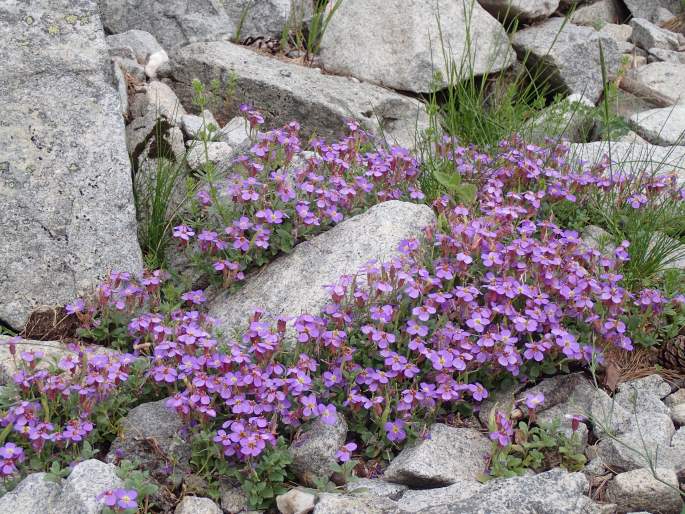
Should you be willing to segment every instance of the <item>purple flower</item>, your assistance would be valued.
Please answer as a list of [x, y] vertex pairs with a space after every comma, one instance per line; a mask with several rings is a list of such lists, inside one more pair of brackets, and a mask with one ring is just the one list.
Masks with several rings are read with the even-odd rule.
[[71, 304], [67, 304], [65, 307], [66, 312], [70, 315], [73, 315], [84, 312], [86, 307], [84, 300], [79, 298], [75, 300]]
[[114, 507], [117, 503], [118, 498], [117, 493], [118, 490], [107, 490], [100, 493], [97, 497], [98, 501], [99, 501], [108, 507]]
[[337, 420], [337, 416], [336, 407], [332, 404], [326, 405], [320, 404], [318, 407], [318, 411], [321, 419], [324, 423], [328, 425], [332, 425], [336, 424]]
[[353, 442], [349, 442], [342, 446], [336, 453], [337, 459], [341, 462], [346, 462], [350, 460], [352, 452], [357, 449], [357, 444]]
[[384, 427], [388, 440], [395, 442], [400, 442], [406, 438], [406, 433], [404, 429], [406, 423], [402, 420], [397, 420], [391, 421], [385, 423]]
[[117, 501], [116, 505], [122, 509], [137, 509], [138, 505], [136, 499], [138, 495], [137, 491], [133, 490], [118, 489], [114, 492], [116, 493]]
[[543, 404], [545, 399], [544, 395], [541, 391], [540, 393], [528, 393], [525, 398], [525, 403], [529, 410], [536, 410], [539, 406]]

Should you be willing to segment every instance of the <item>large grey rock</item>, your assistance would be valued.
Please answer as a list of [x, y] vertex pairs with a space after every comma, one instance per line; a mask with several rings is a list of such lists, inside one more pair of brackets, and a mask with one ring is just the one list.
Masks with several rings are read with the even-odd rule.
[[206, 84], [217, 78], [222, 82], [221, 90], [225, 92], [229, 80], [234, 80], [231, 97], [221, 99], [230, 101], [224, 111], [214, 110], [214, 114], [221, 123], [238, 115], [238, 105], [247, 102], [265, 114], [268, 127], [281, 126], [293, 120], [299, 121], [307, 132], [328, 138], [337, 137], [345, 130], [345, 122], [350, 118], [356, 119], [366, 128], [385, 136], [389, 142], [410, 147], [414, 145], [416, 129], [423, 130], [428, 126], [426, 111], [419, 102], [373, 85], [356, 82], [348, 78], [322, 74], [319, 70], [268, 58], [244, 47], [224, 42], [192, 44], [180, 49], [172, 58], [175, 89], [185, 104], [190, 105], [193, 93], [192, 80], [197, 78]]
[[64, 483], [59, 497], [49, 513], [54, 514], [97, 514], [103, 511], [103, 504], [98, 497], [102, 493], [109, 490], [123, 487], [124, 483], [116, 474], [117, 468], [111, 464], [107, 464], [94, 459], [81, 462], [75, 466]]
[[650, 466], [650, 461], [661, 467], [667, 467], [679, 470], [685, 469], [685, 453], [671, 447], [672, 440], [675, 430], [672, 420], [668, 414], [653, 412], [636, 412], [630, 422], [630, 426], [623, 431], [613, 435], [613, 437], [604, 434], [597, 446], [598, 454], [609, 468], [616, 471], [629, 471]]
[[106, 30], [114, 34], [136, 29], [148, 32], [154, 36], [167, 51], [191, 42], [228, 39], [234, 36], [238, 20], [231, 19], [226, 13], [221, 1], [217, 0], [98, 0], [102, 22]]
[[618, 393], [635, 392], [639, 394], [650, 395], [656, 396], [660, 400], [668, 396], [671, 392], [672, 388], [664, 378], [658, 374], [654, 374], [644, 377], [624, 382], [618, 385]]
[[[344, 221], [339, 225], [309, 241], [301, 243], [289, 255], [278, 258], [248, 279], [243, 288], [232, 294], [223, 293], [211, 301], [209, 307], [210, 315], [218, 319], [224, 329], [239, 328], [246, 323], [256, 307], [273, 316], [297, 316], [303, 313], [317, 314], [329, 301], [329, 295], [323, 287], [337, 282], [342, 275], [355, 275], [362, 266], [372, 259], [385, 261], [397, 255], [397, 246], [404, 239], [421, 237], [423, 228], [436, 221], [433, 212], [428, 206], [390, 200], [374, 206], [367, 212]], [[307, 287], [301, 288], [305, 282]]]
[[595, 26], [599, 23], [616, 24], [620, 23], [624, 18], [624, 10], [618, 0], [601, 0], [586, 5], [581, 5], [576, 8], [573, 13], [570, 21], [575, 24], [580, 25]]
[[680, 404], [671, 408], [671, 418], [676, 426], [681, 426], [685, 425], [685, 404]]
[[[190, 445], [183, 440], [181, 436], [183, 425], [182, 419], [176, 412], [165, 405], [166, 399], [160, 401], [142, 404], [132, 409], [120, 423], [120, 435], [113, 442], [107, 457], [108, 461], [114, 461], [122, 455], [126, 459], [137, 461], [146, 469], [150, 471], [153, 478], [162, 482], [168, 479], [172, 474], [187, 472], [190, 456]], [[169, 463], [175, 463], [175, 468], [171, 470], [167, 469]]]
[[625, 42], [629, 41], [632, 35], [632, 27], [629, 25], [608, 23], [603, 25], [599, 31], [608, 35], [614, 39], [618, 42]]
[[333, 17], [322, 39], [320, 58], [324, 68], [333, 73], [353, 76], [363, 80], [396, 89], [417, 92], [430, 92], [434, 84], [436, 70], [443, 74], [437, 86], [446, 86], [445, 61], [453, 64], [462, 79], [507, 68], [514, 63], [515, 57], [503, 27], [474, 0], [349, 0], [345, 0]]
[[614, 396], [614, 401], [632, 413], [659, 412], [657, 413], [668, 414], [670, 409], [660, 400], [671, 392], [671, 386], [659, 375], [655, 374], [639, 379], [630, 381], [620, 384], [617, 392]]
[[676, 407], [678, 405], [685, 404], [685, 388], [681, 388], [669, 395], [663, 400], [666, 405], [670, 408]]
[[685, 145], [685, 105], [678, 105], [678, 106], [654, 109], [634, 114], [630, 119], [630, 123], [634, 130], [644, 138], [651, 143], [664, 146], [681, 145]]
[[[558, 420], [561, 424], [561, 428], [567, 429], [571, 424], [567, 416], [580, 416], [587, 419], [594, 425], [594, 429], [597, 434], [607, 430], [614, 432], [621, 432], [627, 429], [630, 424], [631, 413], [622, 406], [614, 401], [602, 390], [597, 388], [581, 373], [566, 375], [560, 375], [544, 380], [539, 384], [526, 391], [526, 395], [541, 393], [546, 397], [543, 407], [539, 409], [538, 416], [545, 421]], [[523, 392], [518, 399], [523, 400]]]
[[405, 485], [388, 482], [380, 479], [375, 479], [359, 478], [347, 483], [346, 486], [346, 492], [358, 495], [366, 495], [384, 497], [394, 500], [398, 500], [408, 489]]
[[676, 64], [680, 64], [685, 65], [685, 52], [681, 52], [668, 50], [661, 48], [649, 48], [648, 51], [648, 62], [664, 62]]
[[489, 481], [479, 492], [467, 499], [447, 505], [432, 507], [419, 511], [423, 514], [492, 514], [497, 513], [518, 514], [599, 514], [600, 508], [585, 495], [589, 486], [587, 479], [582, 473], [569, 473], [559, 468], [536, 475]]
[[526, 58], [526, 63], [535, 73], [535, 77], [548, 83], [551, 87], [568, 94], [578, 93], [596, 103], [603, 91], [603, 85], [599, 46], [603, 48], [607, 72], [611, 76], [617, 72], [620, 64], [620, 52], [616, 41], [604, 33], [596, 31], [590, 27], [578, 26], [571, 23], [564, 24], [563, 18], [552, 18], [539, 25], [527, 28], [516, 33], [511, 41], [521, 60]]
[[396, 503], [386, 498], [366, 496], [355, 496], [326, 493], [321, 493], [312, 514], [399, 514]]
[[683, 501], [678, 491], [679, 487], [678, 479], [675, 472], [671, 469], [655, 469], [656, 477], [649, 468], [643, 468], [619, 474], [609, 482], [606, 492], [606, 499], [618, 505], [621, 512], [637, 511], [641, 510], [666, 514], [680, 514], [683, 505]]
[[455, 483], [447, 487], [421, 490], [412, 490], [405, 492], [398, 501], [398, 507], [405, 512], [419, 512], [427, 508], [442, 505], [449, 505], [467, 499], [479, 492], [484, 486], [478, 482], [470, 480], [460, 480]]
[[664, 173], [676, 171], [680, 181], [685, 181], [685, 146], [672, 147], [668, 148], [652, 145], [635, 144], [616, 142], [594, 142], [582, 144], [571, 144], [570, 149], [570, 155], [572, 159], [586, 162], [592, 164], [598, 163], [606, 157], [609, 161], [613, 170], [622, 170], [629, 173]]
[[663, 8], [667, 9], [673, 14], [680, 12], [679, 0], [623, 0], [623, 2], [634, 18], [644, 18], [650, 21], [655, 22], [659, 21], [659, 10]]
[[192, 496], [185, 496], [177, 506], [175, 510], [175, 514], [222, 514], [221, 508], [214, 502], [211, 499], [207, 498]]
[[46, 479], [47, 473], [34, 473], [29, 475], [20, 482], [14, 490], [0, 497], [0, 512], [15, 514], [49, 514], [61, 492], [61, 488], [60, 484]]
[[680, 46], [678, 38], [676, 34], [667, 30], [663, 29], [647, 20], [642, 18], [633, 18], [630, 23], [633, 29], [632, 36], [632, 42], [637, 45], [646, 50], [653, 48], [660, 48], [668, 50], [677, 50]]
[[251, 37], [265, 37], [280, 38], [285, 29], [294, 30], [298, 28], [308, 21], [312, 14], [313, 8], [313, 2], [306, 0], [230, 0], [222, 3], [230, 19], [235, 21], [236, 28], [233, 37], [242, 40]]
[[129, 162], [124, 143], [124, 129], [112, 66], [94, 0], [37, 0], [32, 2], [0, 2], [0, 109], [3, 118], [0, 127], [0, 195], [2, 199], [0, 253], [0, 320], [17, 329], [22, 328], [32, 310], [38, 305], [66, 303], [91, 288], [112, 268], [138, 273], [142, 271], [142, 259], [137, 240]]
[[479, 3], [491, 14], [501, 20], [517, 19], [525, 23], [536, 21], [547, 18], [553, 14], [559, 6], [559, 0], [479, 0]]
[[678, 64], [662, 62], [654, 62], [631, 70], [626, 74], [626, 78], [634, 81], [641, 85], [644, 89], [645, 94], [659, 97], [666, 104], [670, 105], [681, 104], [685, 104], [685, 89], [681, 88], [685, 81], [685, 64]]
[[487, 438], [479, 432], [470, 428], [457, 428], [438, 423], [431, 426], [428, 437], [403, 450], [390, 463], [384, 473], [384, 480], [403, 484], [414, 488], [437, 487], [450, 485], [461, 480], [474, 481], [485, 471], [486, 459], [491, 447]]
[[292, 469], [301, 482], [312, 487], [317, 479], [328, 479], [333, 473], [332, 466], [337, 463], [336, 452], [345, 444], [347, 432], [347, 424], [342, 414], [337, 414], [337, 420], [335, 424], [331, 425], [325, 423], [319, 418], [308, 424], [298, 435], [290, 446], [290, 452], [293, 460]]
[[671, 446], [675, 449], [680, 447], [680, 451], [683, 451], [682, 448], [685, 448], [685, 426], [678, 429], [672, 438], [671, 442]]

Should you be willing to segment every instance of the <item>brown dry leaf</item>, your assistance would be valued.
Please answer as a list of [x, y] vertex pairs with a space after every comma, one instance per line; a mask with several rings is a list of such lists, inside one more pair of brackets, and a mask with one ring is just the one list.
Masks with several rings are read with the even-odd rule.
[[617, 364], [610, 360], [607, 365], [605, 371], [604, 382], [604, 386], [612, 392], [615, 391], [619, 383], [621, 375], [621, 370]]

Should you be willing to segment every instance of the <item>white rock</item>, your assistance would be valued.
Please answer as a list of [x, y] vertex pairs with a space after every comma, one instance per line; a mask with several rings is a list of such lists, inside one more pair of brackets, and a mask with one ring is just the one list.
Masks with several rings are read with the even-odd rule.
[[682, 448], [685, 448], [685, 426], [678, 429], [672, 438], [671, 445], [673, 448], [677, 448], [683, 451]]
[[157, 78], [158, 70], [169, 63], [169, 58], [166, 51], [162, 50], [152, 54], [149, 58], [147, 63], [145, 67], [145, 72], [148, 77], [153, 80]]
[[10, 514], [51, 514], [55, 502], [59, 496], [61, 489], [60, 484], [46, 479], [47, 473], [34, 473], [29, 475], [20, 482], [15, 489], [7, 493], [0, 497], [0, 512]]
[[227, 143], [235, 148], [240, 147], [250, 140], [249, 128], [249, 123], [244, 117], [238, 116], [229, 121], [218, 133], [216, 137], [219, 140]]
[[595, 164], [612, 155], [610, 160], [613, 170], [623, 170], [629, 173], [658, 173], [677, 172], [680, 182], [685, 181], [685, 169], [682, 168], [685, 161], [685, 146], [667, 148], [649, 144], [634, 144], [619, 142], [594, 142], [581, 144], [572, 144], [570, 148], [570, 155], [572, 159]]
[[63, 485], [62, 491], [54, 507], [50, 512], [55, 514], [60, 513], [98, 514], [103, 510], [103, 505], [98, 496], [105, 491], [123, 487], [124, 483], [116, 474], [117, 470], [116, 466], [93, 459], [78, 463], [73, 469]]
[[626, 430], [615, 435], [615, 437], [603, 436], [597, 446], [598, 453], [609, 468], [618, 471], [629, 471], [649, 466], [649, 459], [663, 467], [672, 467], [678, 470], [685, 468], [685, 454], [671, 448], [672, 438], [675, 432], [673, 422], [668, 414], [649, 412], [642, 413], [638, 412], [631, 420], [631, 424]]
[[502, 513], [521, 514], [599, 514], [604, 511], [585, 495], [588, 490], [588, 481], [582, 473], [571, 473], [558, 468], [535, 475], [493, 480], [487, 483], [474, 495], [464, 500], [447, 505], [441, 505], [424, 509], [421, 514], [498, 514]]
[[281, 514], [307, 514], [313, 510], [316, 502], [316, 496], [310, 492], [295, 488], [289, 491], [285, 494], [276, 497], [276, 504]]
[[232, 163], [235, 156], [234, 148], [224, 142], [207, 142], [205, 152], [205, 143], [195, 140], [189, 149], [186, 158], [189, 166], [192, 170], [196, 171], [200, 170], [207, 161], [213, 163], [217, 171], [222, 174], [228, 171]]
[[212, 499], [192, 496], [185, 496], [177, 506], [175, 510], [175, 514], [222, 514], [222, 510], [211, 500]]
[[685, 52], [681, 52], [668, 50], [660, 48], [650, 48], [648, 50], [650, 62], [667, 62], [675, 64], [680, 64], [685, 65]]
[[[583, 94], [593, 102], [597, 102], [603, 91], [603, 83], [599, 52], [599, 43], [603, 48], [607, 72], [611, 75], [617, 73], [620, 63], [620, 52], [616, 41], [604, 33], [598, 32], [591, 28], [567, 23], [561, 18], [551, 18], [544, 23], [521, 30], [513, 36], [512, 43], [521, 59], [526, 59], [526, 64], [542, 79], [549, 80], [549, 85], [569, 94], [576, 93]], [[537, 66], [541, 66], [545, 73], [541, 75]]]
[[645, 87], [647, 92], [658, 95], [668, 102], [669, 105], [681, 104], [685, 104], [685, 90], [682, 86], [685, 82], [685, 64], [677, 64], [662, 62], [654, 62], [629, 71], [626, 77], [640, 83]]
[[643, 468], [616, 475], [609, 483], [606, 492], [607, 500], [618, 505], [621, 512], [625, 512], [641, 510], [666, 514], [680, 514], [683, 505], [683, 501], [679, 493], [679, 483], [675, 472], [671, 469], [656, 468], [656, 478], [649, 468]]
[[421, 490], [410, 490], [404, 493], [398, 501], [398, 506], [402, 512], [419, 512], [426, 508], [452, 504], [469, 498], [477, 493], [483, 488], [483, 484], [470, 480], [459, 480], [448, 487], [436, 488]]
[[527, 23], [547, 18], [553, 14], [559, 5], [559, 0], [479, 0], [479, 3], [491, 14], [501, 20], [507, 19], [517, 19], [523, 22]]
[[106, 41], [110, 51], [115, 51], [125, 49], [130, 49], [138, 63], [144, 66], [148, 64], [152, 56], [156, 54], [167, 54], [152, 34], [141, 30], [129, 30], [127, 31], [107, 36]]
[[207, 84], [219, 78], [222, 92], [227, 89], [229, 80], [235, 79], [232, 95], [220, 98], [227, 101], [223, 112], [214, 109], [215, 116], [221, 120], [240, 115], [238, 108], [241, 103], [248, 103], [265, 114], [267, 127], [280, 127], [294, 120], [302, 124], [304, 136], [314, 133], [319, 137], [336, 138], [346, 131], [346, 122], [351, 118], [357, 120], [364, 127], [380, 136], [384, 136], [389, 143], [413, 148], [417, 129], [420, 133], [428, 127], [428, 119], [423, 105], [418, 101], [370, 84], [356, 83], [344, 77], [322, 74], [315, 69], [268, 58], [242, 46], [223, 42], [193, 44], [183, 47], [172, 57], [174, 88], [185, 103], [191, 102], [193, 94], [192, 80], [196, 78]]
[[603, 25], [599, 31], [608, 35], [618, 42], [626, 42], [630, 40], [632, 33], [633, 29], [630, 25], [620, 24], [608, 23]]
[[[422, 237], [423, 228], [435, 221], [434, 213], [428, 206], [396, 201], [388, 201], [375, 206], [364, 213], [344, 221], [330, 230], [308, 241], [299, 244], [290, 254], [277, 259], [265, 267], [256, 275], [247, 279], [244, 287], [232, 294], [223, 293], [209, 303], [210, 315], [218, 319], [224, 329], [238, 328], [245, 324], [256, 307], [273, 316], [297, 316], [303, 313], [317, 314], [329, 301], [329, 295], [323, 286], [336, 283], [342, 275], [354, 275], [370, 260], [386, 261], [398, 255], [397, 248], [402, 240]], [[307, 288], [300, 287], [304, 283], [308, 284]]]
[[388, 482], [380, 479], [375, 479], [359, 478], [346, 483], [346, 491], [355, 495], [366, 495], [384, 497], [394, 500], [398, 500], [408, 489], [405, 485]]
[[437, 487], [450, 485], [462, 480], [475, 482], [484, 471], [485, 460], [491, 448], [488, 439], [479, 432], [470, 428], [456, 428], [441, 424], [433, 424], [430, 429], [428, 437], [412, 446], [404, 448], [391, 462], [385, 470], [384, 479], [389, 481], [403, 484], [414, 488]]
[[667, 30], [661, 28], [645, 19], [639, 18], [633, 18], [630, 23], [633, 30], [631, 38], [632, 42], [637, 45], [646, 50], [653, 48], [660, 48], [668, 50], [677, 50], [679, 47], [679, 42], [676, 34]]
[[681, 404], [685, 404], [685, 388], [681, 388], [676, 391], [668, 396], [663, 400], [666, 405], [670, 408], [674, 407]]
[[594, 26], [600, 23], [615, 24], [621, 22], [623, 9], [617, 0], [600, 0], [589, 5], [581, 5], [577, 6], [571, 17], [571, 22], [578, 25], [583, 25]]
[[[366, 81], [403, 91], [430, 92], [434, 83], [434, 72], [438, 70], [442, 73], [441, 86], [446, 85], [445, 58], [459, 70], [461, 64], [465, 70], [460, 73], [462, 79], [507, 68], [515, 62], [515, 57], [503, 27], [474, 0], [414, 0], [410, 2], [403, 0], [344, 0], [332, 19], [322, 39], [320, 58], [323, 67], [333, 73], [353, 76]], [[469, 47], [467, 42], [470, 36], [471, 56], [467, 55]], [[449, 55], [443, 56], [443, 45]], [[441, 31], [444, 44], [440, 40]]]
[[664, 146], [685, 145], [685, 105], [678, 105], [676, 106], [649, 110], [637, 113], [630, 117], [630, 124], [638, 134], [651, 143]]
[[680, 404], [675, 406], [671, 410], [671, 418], [676, 426], [681, 426], [685, 425], [685, 404]]
[[[199, 136], [202, 130], [208, 132], [210, 125], [214, 126], [215, 131], [219, 129], [219, 126], [211, 112], [205, 109], [199, 116], [197, 115], [186, 114], [182, 116], [181, 121], [182, 128], [185, 135], [191, 139], [201, 139]], [[216, 131], [212, 134], [212, 135], [216, 135]]]

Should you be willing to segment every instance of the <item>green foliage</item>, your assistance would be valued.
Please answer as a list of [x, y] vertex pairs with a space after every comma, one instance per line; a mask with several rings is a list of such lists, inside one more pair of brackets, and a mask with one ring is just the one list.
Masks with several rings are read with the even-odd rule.
[[326, 30], [336, 12], [344, 0], [332, 0], [328, 1], [316, 2], [315, 6], [315, 10], [308, 28], [306, 39], [305, 50], [307, 59], [319, 52], [322, 40]]
[[491, 460], [489, 477], [494, 478], [502, 477], [507, 478], [522, 475], [529, 471], [539, 472], [556, 467], [561, 467], [570, 471], [579, 471], [585, 464], [587, 460], [582, 451], [579, 432], [574, 432], [570, 438], [563, 434], [559, 429], [559, 421], [548, 425], [532, 426], [522, 420], [515, 431], [514, 443], [503, 448], [494, 443]]
[[469, 206], [475, 202], [477, 193], [477, 185], [463, 182], [462, 177], [454, 168], [453, 164], [447, 161], [441, 161], [438, 166], [433, 167], [431, 171], [432, 175], [438, 184], [444, 188], [445, 192], [454, 198], [458, 203], [462, 203]]
[[131, 490], [136, 490], [138, 494], [138, 503], [143, 505], [147, 504], [149, 498], [155, 494], [159, 488], [150, 477], [150, 473], [146, 470], [142, 470], [138, 464], [128, 460], [121, 460], [119, 464], [117, 472], [118, 477], [124, 481], [124, 489]]
[[244, 475], [240, 473], [238, 478], [248, 498], [248, 503], [251, 508], [258, 509], [266, 509], [274, 504], [276, 496], [283, 494], [288, 490], [285, 484], [288, 477], [287, 467], [292, 463], [292, 458], [283, 438], [279, 438], [277, 446], [264, 452], [252, 468], [251, 473]]

